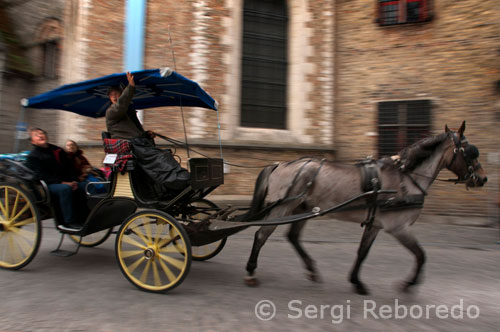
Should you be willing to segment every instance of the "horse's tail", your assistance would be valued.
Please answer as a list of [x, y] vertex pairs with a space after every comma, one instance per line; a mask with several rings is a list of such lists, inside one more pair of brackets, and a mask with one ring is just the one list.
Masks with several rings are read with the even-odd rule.
[[279, 165], [277, 164], [266, 167], [260, 172], [255, 185], [252, 201], [248, 212], [244, 214], [241, 218], [242, 221], [251, 221], [262, 217], [264, 217], [260, 215], [264, 207], [265, 200], [268, 190], [268, 182], [269, 178], [272, 173], [276, 168]]

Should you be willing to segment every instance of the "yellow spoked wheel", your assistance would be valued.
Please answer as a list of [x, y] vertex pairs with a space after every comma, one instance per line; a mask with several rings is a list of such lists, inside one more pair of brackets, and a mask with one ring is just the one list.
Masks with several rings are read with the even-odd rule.
[[31, 196], [16, 185], [0, 185], [0, 267], [14, 270], [19, 269], [29, 264], [36, 254], [39, 248], [41, 237], [41, 225], [37, 209]]
[[[112, 228], [111, 228], [94, 233], [93, 233], [83, 237], [80, 244], [85, 247], [94, 247], [99, 245], [106, 241], [109, 236], [110, 236], [112, 232]], [[77, 243], [80, 241], [80, 237], [75, 235], [70, 235], [70, 237], [73, 241]]]
[[[192, 246], [192, 259], [196, 261], [202, 261], [207, 260], [216, 256], [224, 247], [228, 238], [224, 238], [222, 239], [206, 245], [198, 246]], [[196, 207], [196, 212], [192, 214], [186, 214], [182, 216], [192, 220], [203, 220], [207, 216], [221, 209], [219, 206], [209, 200], [205, 199], [199, 199], [191, 203], [192, 206]]]
[[155, 210], [147, 210], [133, 214], [121, 226], [117, 235], [115, 245], [117, 259], [122, 272], [128, 280], [140, 289], [153, 292], [163, 292], [173, 289], [181, 283], [188, 274], [191, 263], [191, 248], [190, 241], [183, 227], [171, 216], [163, 212]]

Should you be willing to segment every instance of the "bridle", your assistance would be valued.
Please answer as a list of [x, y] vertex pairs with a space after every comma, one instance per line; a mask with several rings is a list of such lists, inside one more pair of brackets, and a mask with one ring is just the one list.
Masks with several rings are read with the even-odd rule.
[[478, 161], [474, 166], [474, 162], [479, 156], [479, 151], [475, 145], [469, 144], [465, 136], [460, 140], [454, 132], [450, 132], [451, 139], [454, 145], [453, 156], [447, 168], [451, 170], [453, 165], [456, 161], [458, 155], [461, 155], [467, 167], [467, 172], [463, 175], [456, 175], [459, 177], [456, 179], [450, 179], [447, 181], [453, 181], [456, 183], [464, 183], [470, 180], [476, 181], [478, 179], [477, 170], [481, 169], [481, 165]]

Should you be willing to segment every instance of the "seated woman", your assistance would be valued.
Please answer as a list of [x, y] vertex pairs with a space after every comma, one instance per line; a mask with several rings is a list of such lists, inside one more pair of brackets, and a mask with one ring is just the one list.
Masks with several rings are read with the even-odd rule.
[[[91, 166], [89, 162], [76, 142], [72, 140], [67, 140], [65, 146], [65, 150], [71, 165], [72, 165], [77, 176], [79, 181], [88, 183], [91, 182], [100, 182], [105, 181], [103, 174], [97, 169]], [[103, 193], [107, 192], [107, 187], [103, 184], [95, 184], [88, 187], [89, 193], [94, 194]]]

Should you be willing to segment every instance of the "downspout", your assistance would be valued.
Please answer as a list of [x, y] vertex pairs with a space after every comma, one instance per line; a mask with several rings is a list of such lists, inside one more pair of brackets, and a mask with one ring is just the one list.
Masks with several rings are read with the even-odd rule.
[[[144, 69], [145, 24], [147, 0], [126, 0], [125, 19], [125, 34], [124, 65], [124, 71], [138, 71]], [[142, 124], [144, 116], [142, 110], [138, 110], [138, 118]]]

